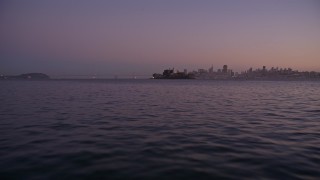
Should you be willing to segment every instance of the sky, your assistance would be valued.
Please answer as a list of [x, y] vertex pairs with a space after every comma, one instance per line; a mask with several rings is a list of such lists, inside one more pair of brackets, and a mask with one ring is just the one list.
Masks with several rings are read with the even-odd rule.
[[163, 69], [170, 68], [194, 70], [213, 66], [215, 70], [227, 64], [229, 68], [240, 72], [251, 67], [258, 68], [263, 66], [272, 67], [288, 67], [299, 70], [320, 71], [320, 0], [314, 0], [106, 0], [57, 0], [53, 1], [45, 0], [1, 0], [0, 5], [0, 73], [5, 74], [18, 74], [30, 72], [41, 72], [56, 76], [65, 75], [124, 75], [128, 74], [147, 75], [156, 72], [161, 73]]

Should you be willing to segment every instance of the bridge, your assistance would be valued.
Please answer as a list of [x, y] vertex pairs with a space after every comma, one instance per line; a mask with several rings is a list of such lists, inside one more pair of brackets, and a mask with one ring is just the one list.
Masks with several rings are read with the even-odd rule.
[[152, 76], [151, 74], [145, 75], [147, 74], [86, 74], [88, 75], [80, 74], [59, 74], [57, 75], [51, 75], [49, 76], [53, 79], [147, 79], [152, 78]]

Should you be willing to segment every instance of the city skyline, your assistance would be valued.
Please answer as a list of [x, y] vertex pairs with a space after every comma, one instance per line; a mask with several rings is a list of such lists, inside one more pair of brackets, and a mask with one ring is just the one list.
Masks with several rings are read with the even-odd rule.
[[[256, 80], [260, 79], [265, 80], [267, 79], [272, 80], [284, 80], [289, 79], [294, 80], [319, 79], [320, 77], [320, 71], [302, 71], [298, 69], [293, 69], [290, 67], [277, 67], [273, 66], [271, 67], [263, 66], [256, 68], [250, 66], [246, 69], [241, 71], [236, 71], [226, 64], [219, 68], [212, 65], [209, 67], [204, 67], [197, 69], [181, 69], [173, 67], [164, 69], [163, 74], [156, 72], [152, 74], [144, 74], [143, 72], [137, 73], [132, 73], [128, 72], [125, 74], [114, 73], [116, 74], [104, 73], [100, 74], [96, 73], [92, 74], [62, 74], [58, 75], [54, 74], [48, 74], [44, 72], [26, 72], [19, 74], [0, 74], [0, 79], [4, 80], [9, 79], [26, 79], [31, 74], [42, 79], [47, 79], [48, 76], [52, 79], [138, 79], [148, 79], [152, 78], [159, 79], [216, 79], [232, 79], [241, 80], [239, 79]], [[46, 78], [42, 78], [46, 76]]]
[[3, 27], [0, 31], [0, 37], [2, 41], [0, 45], [0, 73], [7, 74], [17, 74], [29, 72], [43, 72], [54, 75], [69, 74], [117, 74], [140, 73], [149, 74], [160, 71], [169, 67], [176, 67], [180, 69], [197, 69], [208, 66], [221, 67], [225, 64], [231, 65], [234, 70], [240, 72], [252, 67], [257, 68], [264, 65], [268, 67], [288, 67], [302, 71], [320, 71], [320, 21], [320, 3], [314, 0], [300, 1], [294, 0], [274, 1], [255, 1], [251, 0], [235, 1], [231, 0], [201, 1], [130, 1], [59, 1], [45, 2], [32, 0], [27, 2], [15, 1], [1, 1], [1, 7], [0, 22]]

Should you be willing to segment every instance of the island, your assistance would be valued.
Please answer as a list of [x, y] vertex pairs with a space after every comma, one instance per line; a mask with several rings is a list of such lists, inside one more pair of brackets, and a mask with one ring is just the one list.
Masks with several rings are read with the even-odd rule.
[[160, 74], [154, 73], [152, 77], [155, 79], [195, 79], [194, 75], [191, 73], [187, 73], [186, 71], [182, 72], [176, 71], [178, 72], [174, 72], [174, 68], [170, 69], [168, 69], [164, 70], [162, 74]]
[[46, 75], [48, 74], [41, 73], [25, 73], [27, 74], [22, 74], [14, 76], [12, 76], [0, 75], [0, 80], [46, 80], [50, 79], [50, 76]]

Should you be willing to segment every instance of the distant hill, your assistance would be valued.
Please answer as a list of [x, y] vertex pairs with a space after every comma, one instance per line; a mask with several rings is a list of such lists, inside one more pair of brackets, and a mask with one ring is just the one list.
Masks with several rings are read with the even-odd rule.
[[27, 74], [23, 74], [15, 76], [1, 76], [0, 79], [16, 79], [31, 80], [42, 80], [49, 79], [51, 78], [47, 75], [43, 73], [25, 73]]
[[51, 78], [47, 75], [42, 73], [26, 73], [28, 74], [23, 74], [16, 76], [17, 78], [22, 79], [49, 79]]

